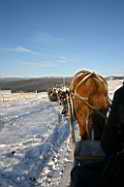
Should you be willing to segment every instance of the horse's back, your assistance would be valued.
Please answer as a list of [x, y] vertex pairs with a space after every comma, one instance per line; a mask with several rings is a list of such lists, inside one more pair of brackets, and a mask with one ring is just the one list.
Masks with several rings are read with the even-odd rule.
[[84, 79], [83, 83], [87, 81], [87, 80], [91, 81], [95, 78], [96, 81], [99, 86], [102, 85], [106, 87], [107, 86], [107, 82], [105, 78], [102, 76], [93, 72], [91, 72], [86, 70], [82, 70], [78, 72], [77, 72], [72, 79], [70, 87], [70, 88], [73, 92], [76, 88], [78, 83], [79, 84], [82, 80], [83, 79]]

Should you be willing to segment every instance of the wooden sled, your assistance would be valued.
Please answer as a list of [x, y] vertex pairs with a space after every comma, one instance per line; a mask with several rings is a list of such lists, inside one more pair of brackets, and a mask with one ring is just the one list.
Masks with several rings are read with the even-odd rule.
[[100, 143], [99, 141], [95, 141], [88, 140], [84, 141], [81, 141], [76, 143], [74, 154], [74, 158], [73, 167], [71, 171], [71, 180], [70, 187], [91, 187], [89, 186], [95, 187], [99, 186], [100, 182], [100, 178], [102, 174], [103, 169], [105, 162], [105, 157], [104, 153], [101, 148]]
[[86, 140], [84, 141], [80, 141], [76, 143], [74, 154], [74, 159], [77, 160], [97, 160], [105, 158], [103, 157], [105, 156], [103, 151], [100, 145], [100, 142], [99, 141], [91, 140]]

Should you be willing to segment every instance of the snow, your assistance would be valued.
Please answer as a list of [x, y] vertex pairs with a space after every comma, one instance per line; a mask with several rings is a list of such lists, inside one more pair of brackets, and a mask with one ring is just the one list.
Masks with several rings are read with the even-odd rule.
[[[35, 186], [36, 182], [38, 186], [47, 186], [47, 179], [49, 184], [51, 180], [51, 174], [56, 177], [56, 173], [60, 177], [62, 173], [64, 157], [66, 155], [62, 152], [68, 152], [64, 142], [68, 138], [69, 132], [67, 129], [67, 123], [62, 118], [60, 122], [60, 109], [57, 103], [53, 103], [48, 100], [47, 93], [40, 93], [28, 100], [16, 99], [10, 101], [12, 102], [1, 102], [0, 115], [0, 185], [5, 186], [15, 186], [22, 187]], [[57, 170], [58, 161], [62, 157], [61, 166]], [[47, 176], [46, 171], [48, 172], [50, 176], [49, 181]], [[9, 96], [13, 98], [13, 95]], [[56, 171], [59, 169], [59, 172]], [[51, 169], [52, 173], [50, 174]]]
[[109, 80], [108, 82], [109, 96], [112, 100], [113, 98], [113, 94], [122, 84], [123, 80]]
[[[68, 127], [67, 120], [60, 115], [61, 107], [55, 102], [50, 102], [48, 99], [47, 93], [43, 92], [44, 93], [33, 93], [28, 95], [22, 94], [10, 94], [6, 96], [0, 100], [0, 186], [5, 187], [31, 187], [35, 186], [40, 187], [59, 187], [60, 180], [63, 174], [64, 166], [68, 160], [69, 150], [68, 141], [69, 143], [69, 136], [70, 132]], [[122, 81], [116, 80], [108, 81], [109, 85], [109, 95], [112, 100], [113, 94], [116, 89], [122, 84]]]

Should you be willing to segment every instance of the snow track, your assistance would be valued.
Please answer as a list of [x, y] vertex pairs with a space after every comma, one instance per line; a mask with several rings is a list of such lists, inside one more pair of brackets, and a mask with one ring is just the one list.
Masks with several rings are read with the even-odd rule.
[[0, 124], [1, 128], [0, 131], [0, 185], [3, 187], [13, 186], [14, 187], [27, 187], [40, 186], [45, 187], [53, 185], [52, 179], [54, 179], [54, 187], [58, 185], [58, 180], [61, 176], [64, 165], [64, 160], [68, 153], [66, 142], [69, 135], [69, 131], [67, 127], [67, 123], [63, 118], [60, 122], [59, 116], [59, 112], [57, 103], [52, 103], [47, 100], [37, 100], [37, 101], [25, 103], [17, 103], [11, 107], [1, 106], [0, 117], [1, 115]]

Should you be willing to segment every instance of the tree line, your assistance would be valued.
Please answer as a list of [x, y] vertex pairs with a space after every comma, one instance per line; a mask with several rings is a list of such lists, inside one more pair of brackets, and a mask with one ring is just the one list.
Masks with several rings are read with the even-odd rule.
[[42, 77], [44, 78], [39, 78], [23, 79], [18, 79], [20, 78], [16, 79], [17, 78], [9, 79], [0, 79], [0, 89], [3, 90], [11, 90], [13, 92], [35, 92], [35, 91], [39, 92], [48, 91], [48, 89], [55, 87], [60, 87], [65, 86], [69, 87], [71, 79], [71, 77]]

